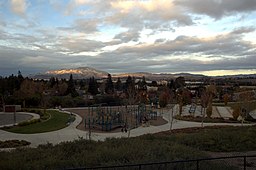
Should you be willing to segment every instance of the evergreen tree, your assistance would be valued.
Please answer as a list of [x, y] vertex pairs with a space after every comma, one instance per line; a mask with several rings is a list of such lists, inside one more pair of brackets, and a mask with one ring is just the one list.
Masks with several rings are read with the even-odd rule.
[[144, 75], [142, 81], [139, 81], [138, 87], [139, 85], [139, 90], [146, 91], [147, 89], [147, 85]]
[[173, 79], [172, 79], [168, 82], [168, 86], [170, 90], [175, 90], [175, 83]]
[[126, 93], [128, 101], [129, 106], [130, 105], [135, 103], [136, 101], [135, 102], [136, 98], [135, 83], [135, 79], [130, 76], [129, 75], [126, 81]]
[[49, 81], [50, 87], [53, 88], [56, 83], [55, 78], [53, 77], [51, 77]]
[[179, 77], [175, 79], [175, 87], [177, 88], [181, 88], [185, 87], [185, 78], [183, 77]]
[[122, 89], [122, 83], [119, 77], [115, 85], [115, 89], [118, 91], [121, 91]]
[[72, 97], [77, 97], [79, 95], [76, 90], [75, 87], [75, 85], [72, 74], [71, 73], [68, 83], [68, 87], [66, 92], [67, 96], [69, 94], [71, 94]]
[[15, 87], [17, 91], [19, 89], [24, 79], [24, 77], [22, 75], [20, 70], [18, 71], [18, 75], [19, 76], [15, 77], [16, 87]]
[[24, 78], [22, 75], [20, 69], [18, 72], [18, 79], [19, 79], [23, 80]]
[[80, 89], [85, 89], [85, 84], [86, 86], [85, 81], [84, 79], [82, 80], [80, 80], [79, 83]]
[[133, 78], [130, 76], [128, 76], [126, 82], [125, 87], [127, 92], [128, 89], [132, 89], [135, 90], [135, 82], [134, 78]]
[[108, 78], [106, 83], [105, 92], [109, 94], [113, 93], [114, 91], [114, 86], [112, 80], [111, 74], [108, 74]]
[[93, 76], [92, 79], [91, 77], [89, 81], [89, 85], [88, 92], [93, 95], [99, 94], [98, 93], [98, 86], [97, 82], [94, 78]]

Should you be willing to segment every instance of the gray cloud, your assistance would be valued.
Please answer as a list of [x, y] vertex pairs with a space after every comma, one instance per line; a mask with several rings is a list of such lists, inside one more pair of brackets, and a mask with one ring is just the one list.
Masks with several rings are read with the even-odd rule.
[[[253, 28], [242, 28], [233, 31], [226, 35], [219, 35], [213, 38], [209, 39], [201, 39], [196, 37], [180, 36], [173, 40], [166, 41], [165, 43], [146, 45], [140, 45], [133, 47], [122, 47], [117, 50], [118, 53], [123, 54], [136, 54], [138, 58], [139, 56], [148, 58], [160, 56], [165, 55], [184, 55], [184, 54], [188, 55], [197, 53], [202, 55], [219, 56], [239, 56], [241, 57], [250, 53], [254, 54], [255, 50], [255, 46], [251, 42], [243, 41], [241, 34], [253, 31]], [[240, 32], [240, 34], [236, 33]]]
[[82, 39], [74, 38], [65, 38], [61, 40], [60, 39], [59, 49], [65, 49], [62, 51], [68, 52], [72, 54], [83, 52], [94, 52], [99, 50], [105, 46], [105, 44], [103, 42], [91, 40], [80, 38]]
[[[0, 69], [1, 73], [9, 72], [16, 73], [17, 69], [34, 72], [52, 69], [77, 67], [84, 66], [89, 66], [111, 72], [129, 72], [138, 71], [161, 72], [173, 72], [200, 71], [222, 69], [251, 69], [256, 68], [255, 55], [256, 49], [255, 44], [244, 39], [245, 35], [255, 32], [255, 28], [242, 23], [235, 29], [212, 37], [202, 38], [196, 36], [174, 35], [177, 37], [156, 37], [151, 43], [140, 40], [145, 29], [151, 30], [144, 37], [155, 36], [164, 31], [174, 33], [180, 28], [192, 26], [197, 26], [205, 15], [215, 18], [215, 22], [223, 17], [236, 14], [241, 18], [240, 13], [254, 12], [256, 8], [256, 1], [252, 0], [195, 0], [191, 1], [187, 0], [163, 1], [163, 3], [158, 3], [158, 1], [150, 1], [146, 4], [131, 1], [131, 6], [119, 4], [120, 1], [76, 1], [70, 0], [68, 4], [64, 5], [56, 0], [49, 1], [59, 13], [64, 13], [68, 17], [73, 18], [70, 25], [47, 26], [41, 25], [40, 19], [36, 17], [32, 18], [21, 18], [18, 23], [4, 19], [0, 11], [0, 61], [1, 65]], [[105, 35], [110, 33], [113, 37], [103, 41], [98, 39], [92, 40], [92, 36]], [[80, 55], [84, 52], [92, 53], [96, 55]], [[108, 29], [113, 27], [119, 31], [115, 32]], [[108, 47], [109, 51], [104, 51], [104, 47]], [[132, 41], [134, 45], [128, 44]], [[200, 14], [199, 18], [195, 14]], [[116, 46], [112, 50], [111, 46]], [[119, 44], [121, 46], [116, 49]]]
[[116, 35], [114, 38], [114, 39], [121, 40], [119, 41], [126, 43], [124, 42], [136, 41], [136, 43], [139, 39], [140, 35], [138, 31], [136, 30], [129, 30], [125, 32], [123, 32], [121, 33]]
[[79, 19], [75, 21], [75, 24], [73, 28], [78, 31], [80, 32], [87, 33], [91, 33], [96, 32], [98, 31], [97, 26], [99, 25], [100, 21], [101, 20], [95, 19], [90, 20], [86, 19]]
[[219, 19], [225, 16], [243, 12], [251, 12], [256, 10], [256, 1], [254, 0], [175, 0], [175, 4], [188, 8], [191, 12], [199, 14], [207, 15], [216, 19]]
[[[107, 70], [109, 69], [117, 71], [122, 70], [150, 71], [155, 72], [164, 72], [187, 71], [198, 71], [222, 69], [222, 70], [231, 69], [251, 69], [256, 68], [256, 60], [255, 55], [256, 49], [255, 45], [243, 40], [241, 34], [253, 31], [253, 28], [241, 28], [230, 32], [229, 34], [217, 36], [211, 39], [202, 39], [194, 37], [182, 36], [177, 37], [175, 40], [169, 41], [163, 41], [163, 42], [150, 45], [142, 45], [121, 47], [113, 52], [103, 53], [95, 60], [92, 62], [99, 67]], [[192, 59], [195, 55], [198, 59]], [[206, 60], [207, 58], [211, 59], [210, 61]]]

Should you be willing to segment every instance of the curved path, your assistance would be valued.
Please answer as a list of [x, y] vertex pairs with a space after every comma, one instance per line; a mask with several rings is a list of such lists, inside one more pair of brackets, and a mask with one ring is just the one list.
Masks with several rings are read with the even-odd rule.
[[27, 112], [16, 112], [16, 123], [14, 123], [14, 117], [13, 113], [0, 112], [0, 128], [3, 127], [13, 126], [14, 124], [16, 125], [21, 122], [29, 120], [38, 119], [40, 119], [40, 116], [38, 114]]
[[[16, 139], [21, 140], [25, 140], [31, 142], [31, 147], [36, 147], [41, 144], [46, 144], [48, 143], [57, 144], [61, 142], [70, 141], [81, 138], [88, 138], [88, 132], [79, 130], [80, 129], [76, 129], [76, 127], [82, 120], [82, 119], [79, 115], [75, 114], [73, 114], [77, 116], [76, 117], [75, 121], [73, 122], [67, 127], [60, 130], [50, 132], [34, 134], [18, 134], [0, 130], [0, 141]], [[165, 118], [168, 122], [169, 123], [159, 126], [139, 127], [130, 131], [130, 137], [134, 137], [139, 136], [144, 134], [155, 133], [170, 130], [170, 120], [171, 110], [169, 110], [169, 111], [163, 114], [164, 120]], [[128, 133], [116, 132], [118, 133], [92, 133], [91, 135], [91, 139], [94, 140], [104, 140], [107, 138], [113, 138], [128, 137]], [[195, 122], [182, 121], [178, 120], [174, 120], [173, 122], [172, 129], [178, 129], [192, 127], [201, 127], [201, 123]], [[225, 125], [241, 126], [241, 124], [223, 123], [204, 123], [204, 126]]]

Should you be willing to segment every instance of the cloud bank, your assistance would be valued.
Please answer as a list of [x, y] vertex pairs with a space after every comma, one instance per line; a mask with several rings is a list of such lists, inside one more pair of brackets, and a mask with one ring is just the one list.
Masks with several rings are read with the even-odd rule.
[[168, 72], [200, 72], [218, 70], [248, 70], [248, 73], [255, 73], [256, 65], [256, 40], [256, 33], [254, 24], [256, 20], [256, 1], [252, 0], [175, 0], [111, 0], [107, 1], [99, 0], [77, 0], [63, 1], [53, 0], [43, 1], [21, 0], [11, 0], [0, 4], [0, 23], [0, 70], [3, 75], [15, 74], [19, 70], [28, 74], [36, 72], [42, 72], [50, 69], [71, 68], [85, 66], [90, 66], [113, 73], [141, 71], [146, 71], [155, 73]]

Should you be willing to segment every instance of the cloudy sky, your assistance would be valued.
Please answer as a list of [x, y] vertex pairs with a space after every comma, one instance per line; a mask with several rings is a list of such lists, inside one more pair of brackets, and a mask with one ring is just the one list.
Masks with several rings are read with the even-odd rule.
[[134, 72], [173, 73], [181, 72], [200, 73], [211, 75], [236, 74], [243, 73], [256, 73], [256, 0], [1, 0], [0, 5], [0, 75], [16, 74], [20, 70], [25, 75], [55, 69], [83, 67], [88, 66], [113, 73]]

